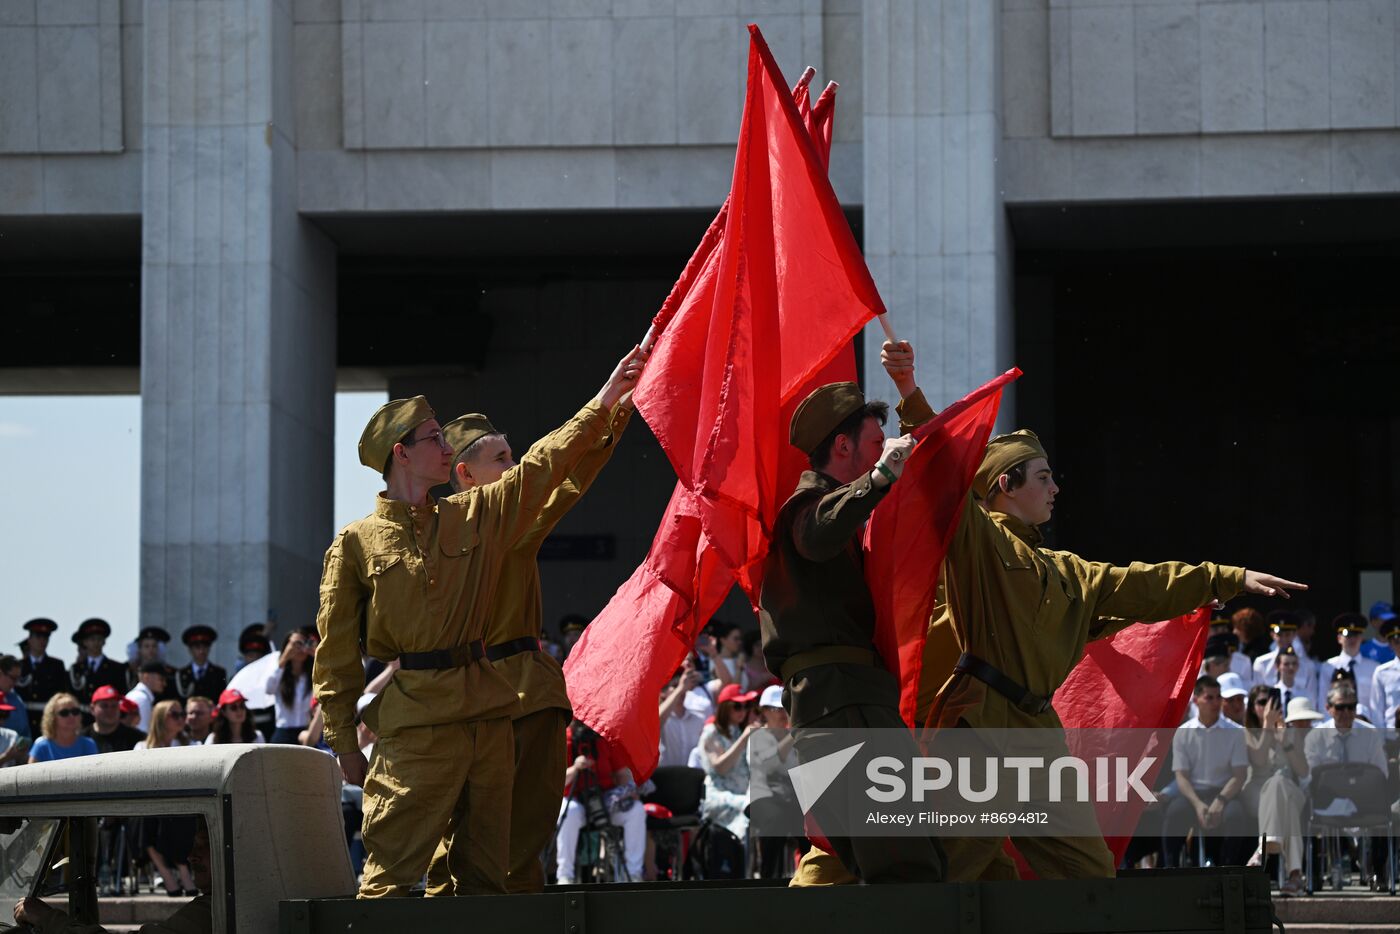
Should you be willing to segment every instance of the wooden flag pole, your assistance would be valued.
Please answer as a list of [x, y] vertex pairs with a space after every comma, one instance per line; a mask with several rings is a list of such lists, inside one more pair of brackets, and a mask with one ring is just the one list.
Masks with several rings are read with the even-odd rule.
[[888, 319], [888, 313], [882, 313], [877, 316], [883, 330], [888, 341], [894, 344], [899, 342], [897, 337]]

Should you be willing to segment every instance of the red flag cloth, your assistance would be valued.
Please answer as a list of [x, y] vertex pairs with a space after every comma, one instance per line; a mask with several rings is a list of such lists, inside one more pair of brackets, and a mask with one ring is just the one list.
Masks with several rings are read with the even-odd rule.
[[864, 572], [876, 609], [876, 646], [887, 667], [896, 674], [901, 687], [900, 713], [913, 726], [923, 661], [923, 650], [941, 567], [994, 425], [1004, 387], [1022, 374], [1014, 368], [969, 394], [912, 432], [918, 442], [898, 482], [873, 513], [866, 527]]
[[[1069, 752], [1088, 761], [1101, 754], [1135, 757], [1152, 756], [1159, 760], [1144, 774], [1143, 783], [1155, 789], [1171, 738], [1165, 731], [1179, 726], [1190, 701], [1204, 651], [1212, 611], [1205, 606], [1189, 614], [1151, 625], [1134, 625], [1088, 645], [1085, 655], [1054, 695], [1054, 707], [1067, 731]], [[1108, 808], [1118, 809], [1114, 822], [1138, 819], [1145, 804], [1129, 794], [1127, 802], [1098, 804], [1101, 823]], [[1117, 863], [1122, 858], [1131, 837], [1104, 837]], [[1006, 849], [1016, 862], [1022, 879], [1037, 877], [1008, 840]], [[1135, 734], [1082, 733], [1078, 730], [1136, 730]], [[1111, 745], [1111, 749], [1090, 748], [1096, 745]]]
[[[1102, 738], [1104, 734], [1075, 734], [1077, 729], [1130, 729], [1138, 731], [1125, 738], [1115, 733], [1113, 755], [1155, 756], [1158, 761], [1145, 773], [1144, 782], [1153, 789], [1168, 749], [1158, 747], [1170, 740], [1160, 731], [1179, 726], [1191, 698], [1207, 639], [1211, 610], [1207, 606], [1184, 616], [1151, 625], [1131, 625], [1108, 638], [1089, 643], [1085, 655], [1054, 695], [1054, 706], [1069, 734], [1071, 753], [1092, 759], [1096, 750], [1076, 748], [1076, 738]], [[1127, 802], [1099, 805], [1119, 809], [1115, 823], [1138, 818], [1144, 804], [1131, 794]], [[1117, 861], [1125, 853], [1130, 837], [1105, 838]]]
[[574, 714], [612, 742], [615, 754], [641, 780], [655, 767], [658, 743], [658, 694], [696, 637], [737, 579], [756, 604], [770, 528], [806, 461], [786, 440], [791, 411], [817, 384], [856, 377], [850, 338], [884, 308], [826, 175], [833, 88], [804, 117], [756, 27], [751, 26], [748, 86], [730, 195], [654, 320], [651, 359], [633, 398], [678, 473], [677, 487], [647, 559], [588, 628], [564, 665]]

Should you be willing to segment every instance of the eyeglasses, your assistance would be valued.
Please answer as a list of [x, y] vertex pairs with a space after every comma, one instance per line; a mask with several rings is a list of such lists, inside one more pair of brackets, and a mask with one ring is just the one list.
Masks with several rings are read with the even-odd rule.
[[1333, 704], [1332, 708], [1337, 711], [1353, 711], [1357, 710], [1358, 704], [1356, 703], [1343, 703], [1339, 704]]
[[452, 451], [452, 447], [447, 441], [440, 430], [435, 430], [420, 438], [410, 438], [409, 440], [402, 442], [405, 446], [410, 447], [421, 442], [433, 442], [441, 449], [447, 451]]
[[72, 707], [74, 708], [65, 708], [57, 710], [56, 712], [58, 716], [63, 717], [79, 716], [82, 712], [80, 708]]

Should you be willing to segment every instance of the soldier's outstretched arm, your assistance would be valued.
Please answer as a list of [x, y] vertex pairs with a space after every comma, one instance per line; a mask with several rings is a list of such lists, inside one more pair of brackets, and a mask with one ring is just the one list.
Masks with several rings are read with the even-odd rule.
[[450, 499], [481, 496], [487, 506], [482, 515], [481, 531], [506, 548], [514, 547], [533, 527], [548, 499], [587, 453], [606, 435], [610, 427], [612, 411], [627, 393], [634, 390], [648, 355], [635, 345], [618, 363], [596, 397], [561, 427], [540, 440], [497, 482], [456, 495]]

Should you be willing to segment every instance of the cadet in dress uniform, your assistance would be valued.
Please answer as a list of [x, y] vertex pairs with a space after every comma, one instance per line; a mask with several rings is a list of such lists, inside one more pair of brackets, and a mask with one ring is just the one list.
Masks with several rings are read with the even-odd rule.
[[[497, 587], [496, 608], [486, 629], [486, 655], [515, 689], [523, 706], [513, 720], [515, 757], [510, 826], [510, 858], [506, 888], [512, 892], [542, 891], [545, 878], [540, 857], [555, 833], [561, 789], [565, 776], [566, 731], [572, 717], [561, 665], [542, 649], [542, 603], [537, 556], [543, 541], [589, 487], [612, 454], [632, 411], [630, 399], [614, 408], [608, 434], [552, 493], [529, 533], [504, 557]], [[451, 486], [457, 492], [494, 482], [515, 464], [509, 442], [484, 415], [469, 413], [445, 425], [442, 432], [455, 451]], [[451, 894], [451, 877], [447, 864], [450, 841], [445, 839], [439, 846], [429, 871], [429, 891], [433, 894]]]
[[[612, 408], [634, 387], [645, 356], [635, 347], [618, 365], [599, 394], [564, 425], [535, 444], [499, 481], [435, 501], [429, 491], [450, 478], [453, 454], [425, 397], [393, 400], [375, 413], [360, 438], [360, 462], [385, 476], [387, 490], [379, 495], [373, 514], [342, 529], [325, 556], [317, 624], [322, 641], [313, 666], [315, 691], [324, 715], [324, 738], [339, 759], [346, 782], [364, 787], [363, 837], [368, 854], [359, 892], [360, 897], [404, 896], [421, 880], [440, 841], [447, 835], [464, 856], [449, 855], [457, 895], [506, 891], [514, 752], [511, 718], [522, 710], [516, 690], [487, 658], [484, 640], [494, 609], [503, 558], [530, 532], [549, 497], [610, 430]], [[363, 720], [378, 737], [369, 765], [359, 747], [355, 722], [357, 703], [366, 686], [361, 654], [401, 664], [386, 688], [363, 712]]]
[[191, 657], [191, 663], [176, 671], [175, 678], [177, 693], [181, 699], [195, 696], [216, 699], [227, 686], [228, 676], [225, 669], [209, 662], [211, 644], [219, 638], [216, 630], [209, 626], [200, 624], [186, 628], [182, 634], [182, 641], [187, 647]]
[[165, 677], [165, 686], [155, 701], [180, 699], [175, 686], [175, 669], [164, 661], [164, 646], [172, 640], [169, 632], [159, 626], [147, 626], [140, 630], [136, 639], [137, 656], [127, 668], [128, 694], [140, 683], [142, 670], [149, 665], [158, 664], [162, 667]]
[[66, 669], [61, 661], [47, 654], [49, 639], [58, 626], [52, 619], [36, 618], [25, 623], [23, 627], [30, 635], [18, 645], [21, 650], [21, 673], [15, 689], [24, 701], [31, 727], [31, 735], [37, 737], [43, 735], [40, 727], [44, 706], [50, 698], [59, 693], [72, 693]]
[[1359, 704], [1365, 707], [1367, 713], [1373, 720], [1382, 715], [1372, 694], [1375, 672], [1380, 666], [1376, 661], [1361, 654], [1361, 649], [1368, 623], [1367, 619], [1359, 613], [1342, 613], [1334, 619], [1333, 624], [1341, 652], [1323, 664], [1323, 683], [1330, 685], [1335, 678], [1334, 672], [1343, 672], [1354, 681]]
[[73, 693], [85, 707], [90, 703], [93, 692], [100, 687], [108, 686], [124, 692], [126, 688], [126, 666], [104, 654], [105, 641], [111, 636], [111, 627], [106, 621], [99, 618], [91, 618], [82, 622], [71, 638], [79, 647], [79, 656], [70, 669], [70, 680]]

